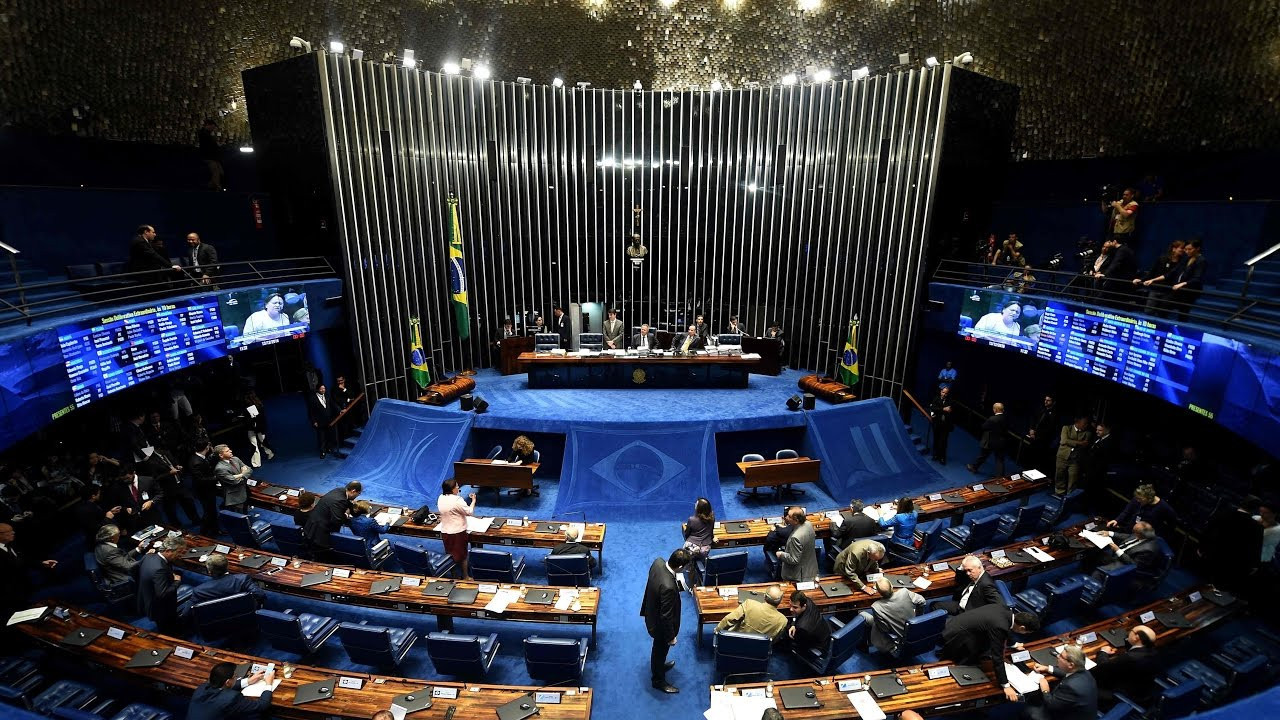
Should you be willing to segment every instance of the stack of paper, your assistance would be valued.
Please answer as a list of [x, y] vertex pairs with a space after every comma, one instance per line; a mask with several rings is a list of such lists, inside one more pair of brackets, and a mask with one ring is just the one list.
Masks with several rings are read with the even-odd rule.
[[841, 527], [843, 523], [843, 516], [841, 512], [837, 511], [827, 511], [825, 514], [836, 528]]
[[1041, 548], [1035, 546], [1024, 548], [1024, 551], [1041, 562], [1051, 562], [1054, 560], [1053, 556], [1049, 554]]
[[764, 697], [748, 697], [740, 695], [730, 695], [729, 705], [732, 711], [733, 720], [759, 720], [767, 708], [778, 708], [774, 698]]
[[494, 518], [490, 517], [486, 518], [467, 517], [467, 531], [470, 533], [483, 533], [488, 531], [493, 522]]
[[1080, 533], [1080, 537], [1081, 537], [1099, 548], [1106, 548], [1111, 542], [1110, 536], [1103, 536], [1088, 530], [1085, 530]]
[[384, 511], [376, 515], [374, 519], [380, 525], [389, 525], [397, 520], [400, 516], [398, 512], [394, 514]]
[[281, 679], [277, 678], [273, 682], [270, 687], [262, 680], [247, 686], [242, 689], [242, 694], [247, 697], [256, 698], [261, 696], [263, 692], [269, 690], [273, 691], [281, 684]]
[[731, 693], [712, 689], [710, 693], [710, 706], [708, 710], [704, 711], [704, 718], [707, 720], [733, 720], [733, 714], [730, 700], [733, 696]]
[[7, 625], [13, 625], [19, 623], [40, 619], [47, 610], [47, 606], [41, 606], [27, 610], [15, 612], [8, 620]]
[[850, 693], [846, 696], [853, 706], [859, 717], [863, 720], [886, 720], [887, 716], [878, 705], [875, 700], [867, 690]]
[[1033, 469], [1025, 470], [1022, 474], [1023, 477], [1029, 480], [1036, 481], [1040, 480], [1046, 477], [1043, 472]]
[[1039, 683], [1042, 678], [1040, 674], [1033, 672], [1024, 673], [1022, 670], [1011, 664], [1006, 662], [1005, 667], [1008, 681], [1013, 689], [1019, 693], [1025, 695], [1039, 690]]
[[554, 607], [559, 610], [568, 610], [573, 602], [578, 596], [579, 591], [576, 589], [564, 588], [560, 590], [556, 601]]
[[519, 591], [515, 589], [502, 589], [495, 593], [493, 598], [486, 605], [484, 610], [498, 614], [503, 613], [511, 602], [516, 602], [519, 598]]

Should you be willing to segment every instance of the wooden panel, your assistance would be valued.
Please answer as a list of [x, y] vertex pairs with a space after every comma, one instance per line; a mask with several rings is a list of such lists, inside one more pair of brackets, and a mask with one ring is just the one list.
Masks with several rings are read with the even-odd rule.
[[533, 477], [539, 464], [531, 463], [524, 465], [517, 465], [501, 463], [496, 464], [489, 460], [477, 459], [468, 459], [454, 463], [454, 477], [460, 484], [478, 487], [509, 488], [528, 490], [533, 489]]
[[818, 481], [822, 461], [806, 458], [781, 459], [736, 463], [744, 475], [744, 488], [772, 487], [800, 483], [814, 483]]

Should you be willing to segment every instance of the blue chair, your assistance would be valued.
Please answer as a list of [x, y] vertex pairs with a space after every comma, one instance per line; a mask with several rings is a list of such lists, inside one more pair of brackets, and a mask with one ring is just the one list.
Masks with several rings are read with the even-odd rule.
[[447, 631], [431, 632], [427, 637], [427, 652], [437, 672], [443, 675], [482, 677], [486, 675], [495, 658], [500, 645], [496, 633], [485, 637], [473, 635], [455, 635]]
[[1059, 582], [1048, 582], [1040, 589], [1028, 589], [1016, 595], [1016, 609], [1035, 613], [1044, 625], [1063, 618], [1071, 614], [1079, 603], [1085, 587], [1083, 579], [1078, 576], [1067, 578]]
[[1125, 703], [1116, 703], [1113, 707], [1104, 714], [1100, 713], [1098, 717], [1099, 720], [1131, 720], [1137, 716], [1133, 707]]
[[1084, 489], [1075, 489], [1064, 495], [1051, 494], [1044, 503], [1045, 508], [1039, 522], [1039, 527], [1043, 529], [1051, 528], [1064, 518], [1075, 512], [1083, 502], [1084, 496]]
[[561, 339], [559, 333], [537, 333], [534, 337], [535, 339], [534, 352], [547, 352], [560, 348]]
[[44, 684], [45, 679], [34, 662], [24, 658], [13, 657], [0, 660], [0, 702], [30, 710], [30, 699], [35, 691]]
[[296, 614], [291, 610], [279, 611], [260, 609], [255, 613], [259, 630], [276, 649], [304, 656], [310, 655], [320, 648], [338, 629], [339, 623], [333, 618], [306, 613]]
[[602, 351], [604, 347], [603, 333], [584, 332], [579, 334], [579, 349], [583, 350]]
[[[53, 712], [52, 717], [62, 720], [103, 720], [103, 715], [88, 710], [78, 709], [64, 706], [56, 708]], [[108, 699], [100, 702], [112, 702]]]
[[[1225, 668], [1244, 662], [1255, 656], [1261, 656], [1266, 657], [1268, 663], [1274, 663], [1280, 660], [1280, 653], [1275, 645], [1280, 643], [1280, 638], [1262, 629], [1253, 629], [1253, 634], [1234, 636], [1211, 655], [1211, 660], [1220, 667]], [[1272, 644], [1267, 646], [1253, 635], [1261, 635]], [[4, 676], [0, 675], [1, 682]]]
[[413, 628], [396, 628], [368, 625], [363, 621], [358, 624], [342, 622], [337, 630], [340, 640], [352, 662], [382, 668], [397, 668], [419, 637]]
[[900, 635], [890, 629], [885, 633], [894, 641], [895, 649], [891, 654], [897, 659], [907, 659], [934, 650], [939, 643], [948, 615], [945, 610], [938, 609], [920, 615], [907, 621], [904, 632]]
[[1097, 568], [1093, 574], [1079, 576], [1083, 583], [1084, 589], [1080, 600], [1091, 609], [1118, 602], [1128, 597], [1137, 578], [1136, 566], [1118, 563]]
[[908, 547], [899, 543], [891, 541], [885, 544], [888, 557], [895, 564], [902, 564], [911, 565], [920, 563], [930, 554], [936, 545], [945, 528], [942, 518], [917, 525], [916, 533], [922, 535], [919, 547]]
[[455, 573], [456, 563], [450, 555], [443, 553], [437, 553], [420, 544], [409, 545], [405, 543], [393, 542], [391, 546], [392, 553], [406, 572], [434, 577], [449, 577]]
[[93, 553], [84, 553], [84, 564], [93, 585], [103, 599], [112, 607], [123, 606], [127, 603], [132, 606], [136, 596], [136, 581], [132, 578], [128, 578], [114, 582], [107, 581], [101, 572]]
[[986, 547], [992, 543], [1000, 524], [1000, 516], [995, 514], [989, 514], [979, 518], [969, 518], [967, 523], [946, 529], [942, 532], [941, 539], [961, 552], [965, 552]]
[[499, 458], [502, 454], [504, 450], [502, 445], [495, 445], [491, 449], [486, 456], [486, 459], [491, 460]]
[[57, 681], [34, 697], [31, 701], [31, 707], [36, 712], [50, 716], [56, 709], [64, 707], [79, 710], [87, 708], [97, 699], [97, 692], [95, 688], [79, 682], [64, 679]]
[[389, 540], [384, 538], [372, 545], [364, 538], [337, 532], [330, 533], [331, 551], [340, 563], [375, 570], [380, 568], [392, 555], [392, 551]]
[[139, 703], [133, 703], [126, 706], [113, 716], [110, 720], [171, 720], [173, 715], [153, 707]]
[[700, 579], [700, 584], [704, 586], [734, 585], [741, 584], [744, 580], [749, 556], [747, 551], [734, 551], [717, 555], [710, 555], [706, 558], [695, 562], [695, 568]]
[[542, 638], [536, 635], [523, 639], [526, 669], [531, 678], [538, 679], [553, 683], [580, 679], [584, 670], [588, 651], [588, 639]]
[[544, 559], [545, 570], [549, 584], [553, 585], [579, 587], [589, 587], [592, 583], [592, 577], [590, 565], [590, 555], [582, 553], [572, 554], [549, 554]]
[[1130, 706], [1138, 716], [1156, 718], [1169, 718], [1182, 717], [1193, 713], [1198, 707], [1203, 686], [1198, 680], [1191, 680], [1165, 689], [1149, 708], [1144, 708], [1136, 702], [1117, 692], [1115, 696], [1118, 703]]
[[1145, 569], [1137, 569], [1136, 574], [1135, 586], [1140, 590], [1145, 591], [1153, 589], [1163, 581], [1172, 567], [1174, 559], [1174, 554], [1164, 538], [1156, 538], [1159, 549], [1160, 559], [1153, 567]]
[[767, 674], [769, 662], [772, 654], [772, 640], [769, 636], [732, 631], [716, 631], [713, 636], [716, 672], [722, 678], [731, 675], [756, 674]]
[[858, 647], [864, 644], [868, 633], [868, 627], [865, 619], [861, 614], [856, 614], [847, 624], [832, 616], [826, 616], [826, 621], [831, 625], [832, 631], [830, 641], [825, 648], [814, 648], [798, 649], [792, 645], [792, 655], [814, 671], [814, 675], [824, 675], [837, 674], [839, 668], [852, 654]]
[[245, 592], [200, 603], [194, 604], [192, 610], [196, 627], [203, 639], [211, 640], [233, 636], [247, 636], [256, 628], [253, 618], [259, 607], [257, 600], [252, 594]]
[[1012, 540], [1017, 537], [1032, 532], [1036, 527], [1045, 511], [1045, 503], [1039, 502], [1019, 507], [1015, 514], [1000, 514], [999, 533], [1007, 540]]
[[1004, 580], [996, 579], [994, 582], [996, 587], [1002, 598], [1004, 605], [1008, 608], [1012, 608], [1016, 606], [1016, 600], [1008, 585]]
[[[742, 456], [741, 462], [759, 462], [765, 459], [762, 454], [754, 453], [747, 453]], [[753, 497], [758, 497], [758, 487], [754, 487], [749, 491], [743, 489], [738, 491], [738, 494]]]
[[236, 544], [261, 549], [268, 543], [272, 541], [272, 533], [270, 524], [265, 521], [256, 519], [258, 515], [251, 516], [223, 509], [219, 513], [219, 520], [222, 526], [228, 533]]
[[513, 583], [517, 581], [523, 572], [526, 566], [525, 558], [508, 552], [478, 548], [470, 548], [468, 569], [475, 580], [492, 580], [503, 582]]
[[309, 557], [310, 551], [304, 538], [302, 528], [295, 525], [270, 524], [270, 529], [273, 541], [277, 549], [282, 553], [291, 557]]

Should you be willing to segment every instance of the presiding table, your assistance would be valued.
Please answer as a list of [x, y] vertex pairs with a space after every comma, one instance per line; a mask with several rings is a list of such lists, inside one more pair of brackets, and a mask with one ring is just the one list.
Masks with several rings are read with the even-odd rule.
[[805, 457], [738, 462], [737, 466], [744, 476], [744, 488], [753, 490], [763, 487], [779, 488], [800, 483], [816, 483], [819, 479], [821, 461]]
[[505, 488], [533, 490], [533, 476], [540, 464], [535, 462], [524, 464], [513, 464], [484, 459], [466, 459], [454, 463], [454, 478], [461, 485], [470, 485], [476, 487]]
[[683, 356], [666, 353], [643, 356], [637, 355], [591, 354], [587, 355], [570, 354], [522, 353], [518, 359], [528, 370], [530, 388], [540, 389], [555, 388], [747, 388], [748, 374], [756, 371], [760, 362], [759, 355], [721, 355], [701, 353]]
[[[18, 624], [13, 628], [35, 643], [70, 655], [82, 662], [144, 686], [157, 686], [188, 695], [207, 680], [214, 665], [225, 662], [263, 666], [274, 661], [279, 685], [272, 694], [271, 717], [307, 719], [346, 718], [368, 719], [376, 711], [389, 709], [396, 696], [426, 693], [436, 695], [430, 708], [412, 713], [413, 720], [442, 720], [451, 706], [456, 707], [455, 719], [496, 717], [497, 708], [523, 695], [536, 692], [542, 696], [537, 717], [543, 720], [589, 720], [593, 696], [589, 687], [522, 687], [414, 679], [293, 664], [289, 661], [249, 655], [163, 635], [76, 608], [67, 604], [50, 601], [49, 606], [61, 610], [65, 620], [50, 612], [44, 619]], [[349, 678], [347, 685], [359, 684], [359, 689], [337, 685], [329, 698], [294, 706], [295, 692], [302, 685], [339, 678]], [[64, 644], [60, 641], [75, 631], [105, 631], [118, 630], [119, 639], [104, 633], [82, 648]], [[157, 667], [127, 667], [128, 661], [140, 652], [173, 650]], [[290, 677], [283, 677], [287, 666]], [[109, 682], [104, 676], [99, 682]]]

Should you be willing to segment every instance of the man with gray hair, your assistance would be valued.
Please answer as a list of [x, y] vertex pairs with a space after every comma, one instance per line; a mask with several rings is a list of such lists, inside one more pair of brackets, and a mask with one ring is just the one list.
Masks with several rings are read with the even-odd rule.
[[961, 562], [961, 566], [957, 571], [957, 587], [952, 600], [934, 601], [933, 608], [946, 610], [951, 616], [989, 604], [1003, 604], [1003, 599], [994, 581], [986, 571], [982, 561], [974, 555], [967, 555]]
[[262, 607], [266, 600], [265, 591], [247, 574], [228, 574], [228, 557], [224, 554], [215, 552], [208, 555], [204, 561], [205, 568], [211, 579], [195, 587], [192, 597], [192, 603], [200, 603], [223, 598], [242, 593], [248, 593], [256, 599], [258, 606]]
[[835, 561], [834, 570], [860, 590], [870, 595], [878, 594], [868, 582], [867, 575], [880, 572], [879, 562], [884, 558], [886, 552], [884, 544], [874, 540], [864, 539], [852, 543], [839, 553]]
[[596, 561], [589, 548], [581, 543], [583, 528], [581, 524], [567, 524], [565, 531], [565, 542], [559, 544], [552, 549], [550, 555], [584, 554], [587, 556], [588, 566], [594, 569]]
[[139, 547], [127, 553], [121, 550], [118, 545], [121, 534], [120, 528], [112, 523], [100, 527], [95, 536], [94, 557], [103, 579], [110, 583], [120, 583], [131, 579], [135, 568], [140, 561], [140, 556], [144, 548]]
[[874, 582], [874, 587], [880, 598], [869, 609], [860, 613], [871, 628], [870, 641], [878, 649], [884, 652], [894, 652], [897, 644], [890, 633], [900, 638], [904, 634], [907, 621], [916, 617], [919, 608], [923, 607], [926, 601], [924, 597], [906, 588], [894, 589], [891, 582], [883, 577]]
[[245, 513], [248, 496], [247, 487], [245, 482], [252, 472], [249, 466], [235, 456], [229, 446], [222, 444], [213, 447], [214, 459], [214, 474], [217, 482], [222, 486], [224, 497], [224, 509], [242, 513]]
[[[1032, 662], [1032, 669], [1046, 676], [1040, 680], [1041, 704], [1024, 708], [1023, 717], [1032, 720], [1092, 720], [1097, 717], [1098, 705], [1096, 681], [1086, 669], [1086, 659], [1083, 650], [1077, 645], [1069, 644], [1057, 653], [1055, 668]], [[1051, 689], [1047, 676], [1057, 677], [1059, 681]]]
[[173, 569], [172, 562], [186, 551], [187, 543], [181, 535], [165, 536], [159, 551], [147, 554], [142, 560], [138, 570], [138, 588], [137, 597], [139, 613], [155, 621], [161, 633], [174, 634], [181, 631], [189, 608], [179, 606], [177, 597], [181, 576]]
[[783, 599], [783, 591], [780, 585], [772, 585], [766, 590], [764, 603], [754, 599], [748, 599], [741, 603], [737, 608], [718, 623], [716, 632], [729, 630], [739, 632], [763, 635], [775, 640], [779, 638], [787, 628], [788, 620], [778, 609]]
[[785, 518], [786, 522], [794, 528], [789, 536], [783, 549], [775, 553], [781, 564], [780, 573], [782, 579], [794, 581], [815, 581], [820, 572], [815, 551], [816, 536], [813, 524], [808, 521], [803, 508], [796, 506], [789, 509]]
[[1144, 521], [1138, 521], [1132, 526], [1133, 533], [1126, 533], [1110, 531], [1101, 531], [1097, 534], [1110, 535], [1112, 542], [1102, 550], [1105, 562], [1117, 562], [1134, 565], [1141, 571], [1148, 571], [1153, 569], [1160, 563], [1162, 554], [1159, 541], [1152, 525]]

